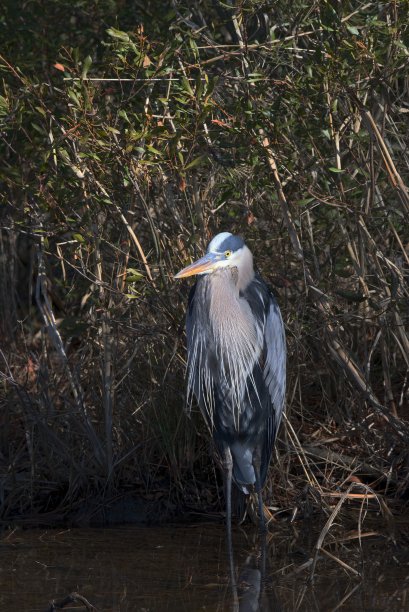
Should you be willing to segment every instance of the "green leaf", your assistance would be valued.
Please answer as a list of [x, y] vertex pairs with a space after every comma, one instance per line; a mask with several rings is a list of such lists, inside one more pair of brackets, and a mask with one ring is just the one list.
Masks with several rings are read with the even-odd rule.
[[335, 167], [329, 167], [329, 171], [333, 172], [334, 173], [343, 173], [344, 171], [343, 169], [339, 169]]
[[157, 149], [151, 145], [146, 145], [146, 148], [151, 152], [157, 155], [162, 156], [162, 153]]
[[185, 170], [186, 170], [199, 166], [206, 158], [206, 156], [202, 155], [193, 160], [185, 166]]
[[130, 123], [129, 117], [128, 116], [125, 110], [122, 109], [118, 111], [118, 116], [122, 118], [128, 123]]
[[261, 73], [256, 73], [256, 72], [254, 73], [250, 73], [247, 80], [249, 83], [253, 83], [257, 82], [261, 80], [265, 80], [265, 75]]
[[80, 243], [84, 243], [85, 241], [84, 237], [81, 234], [77, 233], [73, 233], [72, 235], [73, 239], [79, 242]]
[[9, 110], [9, 104], [7, 98], [1, 95], [0, 96], [0, 108], [3, 110], [8, 112]]
[[85, 59], [83, 63], [83, 67], [82, 71], [81, 78], [84, 79], [86, 78], [88, 71], [92, 63], [92, 59], [91, 56], [88, 55]]
[[182, 83], [184, 90], [188, 92], [191, 97], [192, 95], [193, 97], [194, 93], [190, 85], [189, 81], [186, 77], [182, 77]]
[[68, 93], [69, 98], [79, 107], [81, 106], [80, 101], [77, 95], [74, 91], [73, 89], [68, 89], [67, 93]]
[[197, 45], [195, 41], [191, 38], [189, 39], [189, 43], [196, 61], [198, 61], [199, 57], [199, 53]]
[[297, 201], [297, 204], [302, 206], [308, 204], [316, 199], [312, 197], [306, 197], [308, 198], [301, 199]]
[[121, 40], [125, 42], [129, 42], [130, 41], [130, 37], [127, 33], [120, 30], [118, 30], [114, 28], [110, 28], [108, 29], [107, 30], [107, 34], [112, 37]]
[[105, 129], [109, 132], [111, 132], [111, 133], [119, 135], [121, 132], [115, 128], [111, 126], [107, 126]]
[[45, 132], [43, 128], [42, 128], [38, 125], [33, 122], [31, 122], [31, 127], [36, 131], [42, 135], [44, 135]]
[[210, 77], [209, 79], [208, 75], [204, 75], [207, 82], [206, 93], [206, 97], [209, 98], [212, 94], [217, 83], [217, 76], [215, 77]]
[[126, 273], [126, 282], [128, 283], [138, 281], [143, 278], [143, 274], [136, 269], [134, 268], [127, 268]]
[[359, 36], [360, 33], [358, 29], [354, 26], [346, 25], [347, 29], [350, 33], [354, 35]]

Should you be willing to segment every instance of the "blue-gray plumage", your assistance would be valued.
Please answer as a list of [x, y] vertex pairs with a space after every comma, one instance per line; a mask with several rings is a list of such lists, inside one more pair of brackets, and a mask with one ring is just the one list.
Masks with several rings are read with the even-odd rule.
[[197, 281], [190, 293], [186, 324], [188, 351], [188, 396], [195, 395], [214, 440], [223, 464], [226, 487], [226, 514], [229, 539], [231, 535], [231, 479], [245, 495], [256, 489], [259, 500], [260, 523], [264, 528], [264, 517], [261, 492], [266, 476], [284, 405], [286, 372], [286, 352], [284, 328], [279, 308], [271, 292], [259, 274], [254, 271], [252, 254], [240, 237], [224, 232], [215, 237], [209, 244], [206, 255], [177, 274], [177, 278], [198, 274]]

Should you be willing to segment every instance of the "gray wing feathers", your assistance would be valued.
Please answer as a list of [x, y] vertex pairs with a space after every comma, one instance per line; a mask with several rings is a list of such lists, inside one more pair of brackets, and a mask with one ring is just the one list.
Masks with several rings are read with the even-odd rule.
[[264, 332], [266, 351], [264, 369], [264, 378], [271, 397], [274, 413], [274, 428], [277, 432], [281, 420], [284, 407], [286, 384], [286, 347], [284, 326], [279, 309], [275, 301], [270, 300], [270, 305], [267, 313]]

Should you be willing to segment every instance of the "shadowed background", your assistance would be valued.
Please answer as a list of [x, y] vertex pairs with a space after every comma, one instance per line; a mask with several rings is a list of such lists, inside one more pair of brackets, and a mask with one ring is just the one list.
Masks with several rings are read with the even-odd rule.
[[399, 512], [407, 498], [408, 476], [408, 212], [408, 32], [406, 3], [314, 2], [243, 2], [237, 7], [208, 0], [193, 2], [60, 1], [54, 4], [35, 0], [22, 6], [6, 0], [0, 11], [1, 56], [0, 139], [1, 152], [0, 265], [1, 352], [0, 357], [0, 520], [56, 523], [61, 521], [152, 520], [221, 509], [220, 479], [208, 453], [209, 437], [195, 410], [189, 419], [184, 412], [185, 341], [183, 327], [188, 287], [174, 284], [173, 274], [202, 253], [210, 237], [222, 229], [243, 235], [258, 266], [277, 297], [286, 325], [288, 345], [287, 419], [282, 427], [265, 494], [274, 508], [304, 515], [342, 500]]

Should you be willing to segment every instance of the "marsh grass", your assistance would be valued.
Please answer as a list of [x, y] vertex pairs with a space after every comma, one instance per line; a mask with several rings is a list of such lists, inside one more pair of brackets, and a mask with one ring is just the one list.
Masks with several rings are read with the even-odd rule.
[[[151, 519], [220, 508], [220, 481], [211, 458], [209, 437], [195, 409], [189, 418], [184, 409], [185, 342], [183, 324], [188, 287], [173, 280], [174, 273], [202, 252], [213, 233], [225, 229], [242, 234], [253, 251], [259, 268], [277, 296], [287, 328], [289, 369], [286, 419], [281, 430], [266, 492], [273, 514], [304, 515], [322, 509], [330, 515], [338, 495], [345, 495], [352, 482], [369, 488], [397, 513], [406, 501], [408, 480], [408, 227], [407, 21], [404, 3], [391, 5], [316, 2], [309, 11], [304, 4], [246, 2], [232, 10], [209, 3], [180, 3], [160, 14], [153, 3], [136, 17], [114, 2], [92, 15], [75, 1], [58, 3], [33, 20], [36, 2], [25, 9], [14, 36], [15, 8], [7, 5], [3, 20], [8, 34], [0, 60], [3, 80], [0, 107], [3, 155], [0, 253], [1, 363], [0, 493], [2, 521], [71, 521], [91, 499], [102, 505], [131, 494], [152, 503]], [[42, 34], [57, 21], [52, 38]], [[62, 28], [63, 14], [71, 25]], [[344, 503], [361, 503], [347, 496]]]

